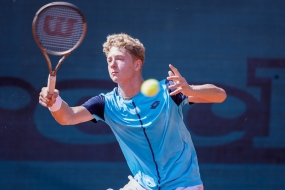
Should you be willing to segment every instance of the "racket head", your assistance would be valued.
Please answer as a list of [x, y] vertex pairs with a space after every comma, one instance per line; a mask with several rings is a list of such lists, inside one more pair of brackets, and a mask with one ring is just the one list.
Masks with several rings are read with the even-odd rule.
[[47, 53], [52, 55], [61, 56], [69, 53], [79, 46], [83, 40], [85, 36], [87, 27], [86, 20], [83, 14], [78, 7], [70, 3], [64, 2], [54, 2], [45, 5], [38, 10], [34, 18], [32, 25], [32, 29], [34, 38], [37, 44], [41, 50]]

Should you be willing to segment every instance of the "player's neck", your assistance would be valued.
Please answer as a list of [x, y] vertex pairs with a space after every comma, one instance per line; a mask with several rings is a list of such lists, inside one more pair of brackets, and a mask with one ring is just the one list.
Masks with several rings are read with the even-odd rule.
[[125, 83], [118, 84], [118, 88], [121, 94], [124, 99], [128, 100], [132, 98], [137, 95], [140, 91], [141, 85], [143, 83], [144, 79], [141, 77], [137, 79], [130, 80]]

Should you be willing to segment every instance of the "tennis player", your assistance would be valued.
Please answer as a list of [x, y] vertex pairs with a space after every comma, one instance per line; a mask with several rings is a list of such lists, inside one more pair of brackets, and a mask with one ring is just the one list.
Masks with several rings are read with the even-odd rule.
[[108, 69], [110, 77], [118, 86], [108, 93], [94, 96], [82, 105], [75, 107], [69, 107], [67, 103], [63, 101], [59, 95], [59, 91], [55, 90], [54, 94], [49, 94], [46, 87], [42, 88], [39, 98], [39, 103], [45, 107], [48, 107], [56, 121], [62, 125], [72, 125], [92, 120], [96, 122], [100, 120], [108, 124], [114, 133], [128, 164], [133, 176], [129, 176], [130, 181], [121, 190], [129, 190], [134, 189], [141, 190], [168, 190], [172, 189], [179, 190], [203, 190], [203, 185], [199, 171], [197, 156], [188, 130], [183, 121], [182, 106], [197, 103], [220, 103], [225, 100], [226, 94], [224, 90], [212, 84], [194, 85], [189, 85], [185, 79], [174, 66], [169, 65], [170, 69], [168, 73], [168, 77], [160, 82], [160, 89], [157, 95], [150, 97], [145, 97], [140, 91], [140, 87], [144, 80], [142, 76], [142, 70], [145, 57], [145, 49], [142, 43], [138, 40], [126, 34], [115, 34], [107, 36], [107, 40], [103, 45], [103, 51], [107, 56]]

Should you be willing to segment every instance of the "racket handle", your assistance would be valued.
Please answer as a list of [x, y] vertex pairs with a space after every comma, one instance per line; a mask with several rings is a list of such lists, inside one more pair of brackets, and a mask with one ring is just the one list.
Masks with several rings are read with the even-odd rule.
[[47, 85], [49, 94], [53, 94], [54, 92], [56, 80], [56, 76], [52, 76], [49, 74], [48, 80], [48, 84]]

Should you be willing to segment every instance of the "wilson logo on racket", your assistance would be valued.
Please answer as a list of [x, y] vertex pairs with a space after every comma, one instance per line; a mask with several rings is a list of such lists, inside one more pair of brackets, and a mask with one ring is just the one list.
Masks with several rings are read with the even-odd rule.
[[[74, 28], [74, 26], [77, 21], [77, 20], [72, 18], [56, 17], [48, 15], [49, 16], [46, 16], [44, 20], [44, 24], [43, 28], [46, 34], [50, 35], [51, 36], [57, 36], [64, 37], [66, 38], [71, 36]], [[54, 30], [51, 30], [51, 22], [55, 22], [55, 25]], [[65, 30], [63, 30], [63, 26], [67, 26], [65, 28]]]

